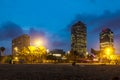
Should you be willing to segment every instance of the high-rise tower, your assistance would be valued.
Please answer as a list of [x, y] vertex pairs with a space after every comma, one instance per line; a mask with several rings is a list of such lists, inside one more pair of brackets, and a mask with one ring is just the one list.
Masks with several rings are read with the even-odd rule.
[[86, 46], [87, 38], [86, 40], [87, 35], [87, 32], [85, 24], [80, 21], [79, 21], [73, 25], [71, 29], [71, 51], [74, 51], [78, 53], [78, 56], [84, 57], [86, 53]]
[[112, 33], [111, 29], [107, 28], [105, 29], [103, 29], [101, 33], [100, 31], [100, 51], [102, 51], [106, 48], [108, 47], [112, 47], [112, 49], [114, 45], [113, 44], [114, 41], [113, 36], [113, 31]]

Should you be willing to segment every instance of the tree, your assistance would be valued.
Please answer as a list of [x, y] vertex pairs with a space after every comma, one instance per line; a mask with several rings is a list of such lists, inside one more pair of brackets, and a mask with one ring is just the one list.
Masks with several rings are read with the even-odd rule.
[[4, 47], [0, 47], [1, 56], [5, 56], [4, 55], [5, 48]]
[[29, 62], [33, 63], [37, 62], [41, 62], [45, 59], [46, 55], [47, 51], [46, 53], [46, 48], [41, 46], [40, 47], [28, 46], [29, 47], [24, 47], [19, 53], [19, 57], [25, 61], [25, 62]]
[[36, 56], [37, 56], [39, 61], [42, 61], [46, 59], [46, 55], [47, 51], [45, 47], [41, 46], [40, 46], [36, 48]]

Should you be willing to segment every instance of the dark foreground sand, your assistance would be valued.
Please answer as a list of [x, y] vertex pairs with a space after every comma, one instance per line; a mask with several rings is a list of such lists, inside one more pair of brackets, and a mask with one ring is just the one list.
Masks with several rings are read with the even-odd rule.
[[0, 64], [0, 80], [112, 80], [112, 78], [118, 76], [116, 77], [120, 77], [120, 65], [82, 65], [80, 64], [76, 66], [72, 66], [71, 64], [32, 64], [34, 65], [28, 64]]

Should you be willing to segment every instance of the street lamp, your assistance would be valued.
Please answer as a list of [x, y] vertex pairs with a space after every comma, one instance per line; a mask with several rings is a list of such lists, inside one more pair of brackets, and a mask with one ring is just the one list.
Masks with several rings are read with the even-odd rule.
[[106, 48], [105, 48], [104, 52], [106, 57], [110, 64], [111, 59], [112, 61], [111, 56], [113, 55], [113, 51], [114, 52], [112, 47], [108, 47]]
[[15, 51], [15, 55], [18, 55], [18, 47], [15, 47], [14, 50]]
[[47, 54], [51, 51], [49, 49], [46, 50]]
[[105, 47], [105, 54], [108, 55], [108, 56], [113, 54], [113, 49], [111, 47], [107, 47], [106, 49]]
[[36, 40], [35, 42], [35, 46], [38, 46], [36, 47], [43, 45], [43, 41], [41, 40]]
[[16, 47], [13, 49], [17, 52], [18, 52], [18, 48]]

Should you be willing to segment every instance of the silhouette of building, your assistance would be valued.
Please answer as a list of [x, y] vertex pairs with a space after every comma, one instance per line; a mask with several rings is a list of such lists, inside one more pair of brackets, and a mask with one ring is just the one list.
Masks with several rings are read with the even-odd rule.
[[114, 45], [113, 41], [114, 42], [113, 36], [113, 32], [110, 30], [112, 29], [106, 28], [101, 31], [103, 32], [100, 32], [100, 51], [102, 51], [107, 47], [112, 47], [112, 49]]
[[71, 29], [71, 51], [73, 52], [77, 52], [78, 56], [84, 57], [86, 53], [86, 47], [87, 37], [86, 39], [87, 35], [87, 32], [85, 24], [80, 21], [79, 21], [73, 25]]
[[65, 51], [64, 51], [61, 49], [53, 49], [55, 50], [51, 50], [47, 55], [47, 60], [53, 60], [57, 62], [61, 62], [64, 57], [65, 60], [64, 55], [65, 57]]
[[61, 57], [66, 54], [65, 53], [62, 49], [53, 49], [55, 50], [51, 50], [50, 53], [51, 54], [55, 56], [60, 56]]
[[15, 55], [25, 47], [31, 46], [30, 45], [30, 36], [26, 35], [28, 34], [24, 34], [12, 40], [12, 55]]

